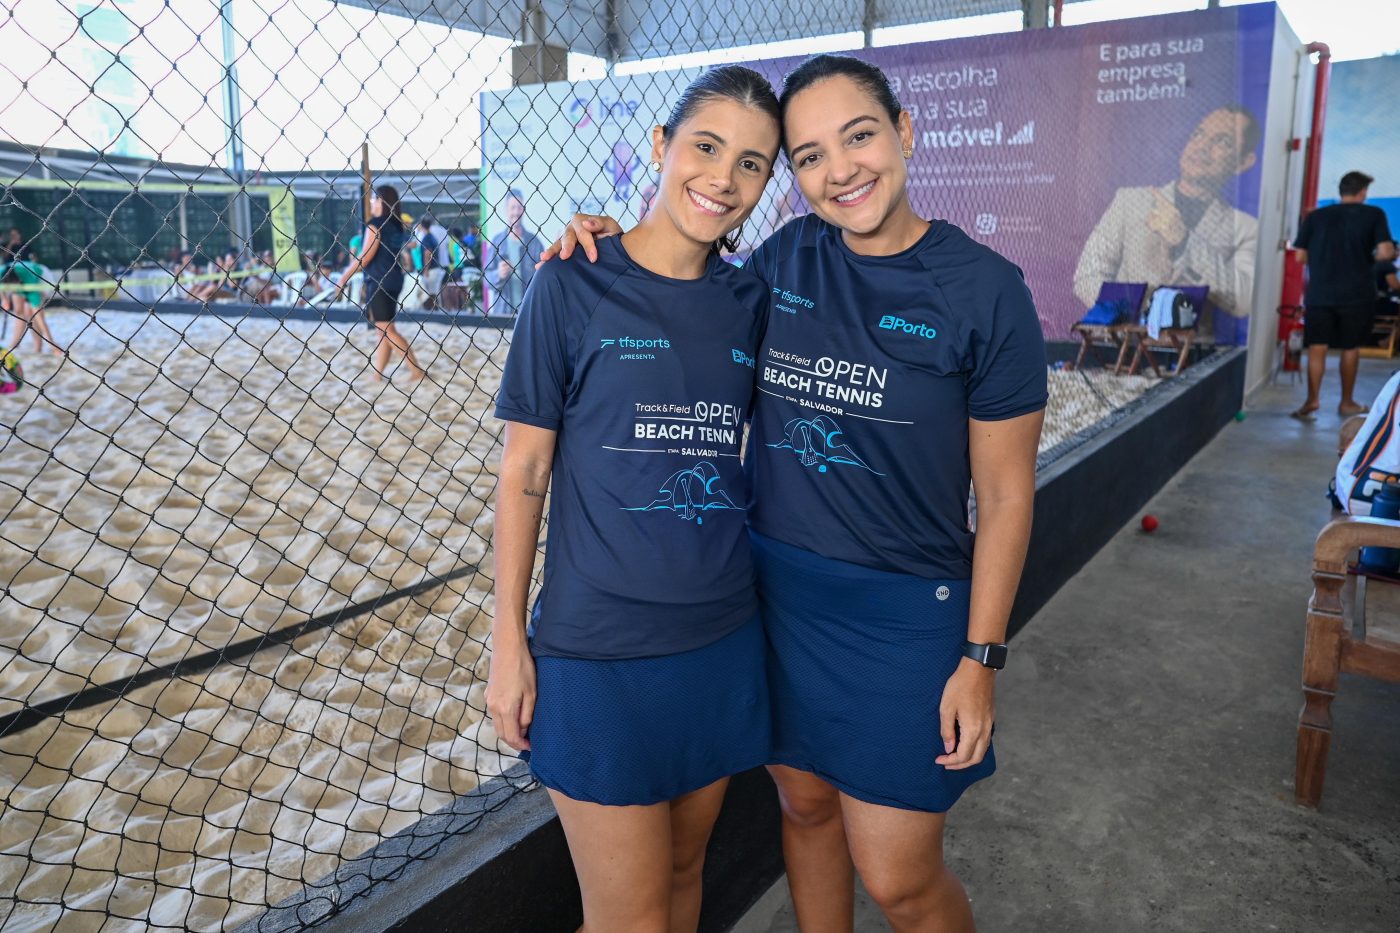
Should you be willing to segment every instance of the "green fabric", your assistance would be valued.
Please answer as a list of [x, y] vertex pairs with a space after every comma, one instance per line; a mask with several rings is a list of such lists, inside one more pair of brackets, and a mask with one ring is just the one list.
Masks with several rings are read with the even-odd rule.
[[[12, 268], [22, 285], [44, 285], [42, 267], [30, 261], [22, 261], [8, 265], [0, 275], [2, 279]], [[21, 293], [31, 305], [37, 307], [42, 303], [43, 295], [41, 291], [25, 291]]]

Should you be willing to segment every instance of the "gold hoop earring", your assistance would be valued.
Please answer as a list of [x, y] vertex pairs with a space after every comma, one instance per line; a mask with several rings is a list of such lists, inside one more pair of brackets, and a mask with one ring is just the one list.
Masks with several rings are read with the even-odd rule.
[[908, 149], [904, 150], [904, 157], [907, 159], [912, 158], [913, 153], [914, 151], [912, 147]]

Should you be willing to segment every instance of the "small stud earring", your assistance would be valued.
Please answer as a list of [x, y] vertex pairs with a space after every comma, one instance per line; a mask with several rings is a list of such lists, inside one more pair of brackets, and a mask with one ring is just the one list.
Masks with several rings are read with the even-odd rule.
[[911, 148], [904, 150], [904, 157], [907, 159], [912, 157], [914, 150]]
[[659, 172], [662, 168], [661, 164], [657, 161], [654, 160], [650, 162], [650, 167], [653, 172]]

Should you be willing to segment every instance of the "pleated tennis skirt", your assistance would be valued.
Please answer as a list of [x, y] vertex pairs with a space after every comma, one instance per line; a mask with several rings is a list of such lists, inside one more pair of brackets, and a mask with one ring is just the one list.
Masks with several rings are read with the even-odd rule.
[[995, 759], [991, 748], [978, 766], [951, 772], [934, 761], [943, 754], [939, 710], [945, 684], [960, 662], [968, 624], [971, 580], [932, 580], [838, 561], [752, 533], [762, 615], [769, 646], [769, 684], [773, 718], [773, 762], [813, 773], [858, 800], [897, 808], [933, 812], [947, 812], [968, 786], [994, 773]]
[[771, 718], [766, 677], [764, 634], [758, 617], [710, 645], [673, 655], [621, 660], [595, 660], [537, 656], [537, 703], [528, 735], [532, 749], [524, 755], [534, 776], [545, 786], [576, 800], [609, 805], [644, 805], [668, 801], [729, 776], [767, 763], [771, 752]]

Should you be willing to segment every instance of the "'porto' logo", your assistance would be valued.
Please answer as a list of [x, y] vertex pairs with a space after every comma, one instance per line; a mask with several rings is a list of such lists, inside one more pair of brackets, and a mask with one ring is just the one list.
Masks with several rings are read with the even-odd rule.
[[746, 366], [752, 369], [755, 365], [754, 358], [743, 351], [739, 349], [732, 349], [731, 352], [732, 361]]
[[879, 324], [880, 328], [918, 336], [928, 339], [933, 339], [937, 333], [936, 329], [926, 324], [908, 321], [898, 315], [886, 314], [880, 320]]

